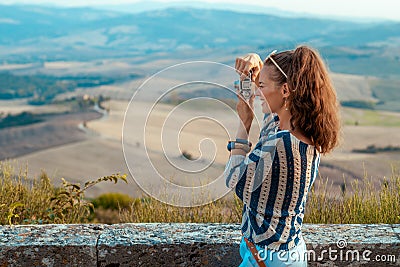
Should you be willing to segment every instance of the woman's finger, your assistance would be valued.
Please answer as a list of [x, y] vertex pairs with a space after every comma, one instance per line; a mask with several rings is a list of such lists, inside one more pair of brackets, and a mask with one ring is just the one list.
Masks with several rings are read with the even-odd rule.
[[251, 76], [252, 81], [256, 81], [257, 77], [258, 77], [261, 69], [260, 70], [260, 65], [258, 65], [253, 68], [252, 77]]
[[236, 58], [235, 65], [235, 69], [237, 73], [239, 73], [239, 69], [238, 71], [239, 67], [241, 58]]
[[235, 68], [237, 71], [238, 72], [243, 72], [244, 68], [246, 67], [247, 61], [245, 59], [241, 58], [237, 58], [236, 61]]

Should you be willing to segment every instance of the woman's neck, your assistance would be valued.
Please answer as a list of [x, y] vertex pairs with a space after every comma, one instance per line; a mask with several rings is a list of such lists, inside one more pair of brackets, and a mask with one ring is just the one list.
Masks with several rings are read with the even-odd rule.
[[290, 112], [285, 110], [286, 111], [280, 112], [278, 113], [279, 121], [279, 128], [282, 130], [287, 130], [291, 131], [291, 124], [290, 122], [291, 116]]

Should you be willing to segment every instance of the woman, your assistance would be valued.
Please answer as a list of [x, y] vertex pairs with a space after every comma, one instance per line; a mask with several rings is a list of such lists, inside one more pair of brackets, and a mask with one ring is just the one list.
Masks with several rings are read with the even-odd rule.
[[257, 85], [255, 96], [259, 96], [265, 117], [258, 142], [250, 153], [251, 143], [247, 141], [254, 116], [253, 111], [254, 95], [247, 101], [240, 97], [237, 106], [240, 124], [235, 141], [231, 141], [227, 148], [232, 152], [226, 167], [225, 174], [227, 186], [235, 189], [236, 194], [244, 203], [241, 228], [243, 236], [240, 246], [242, 261], [241, 266], [307, 266], [306, 246], [301, 231], [307, 195], [317, 175], [320, 156], [329, 152], [337, 145], [340, 125], [336, 95], [324, 63], [317, 52], [306, 46], [300, 46], [294, 50], [270, 54], [263, 63], [258, 55], [250, 54], [243, 58], [236, 59], [236, 69], [243, 79], [252, 70], [252, 79]]

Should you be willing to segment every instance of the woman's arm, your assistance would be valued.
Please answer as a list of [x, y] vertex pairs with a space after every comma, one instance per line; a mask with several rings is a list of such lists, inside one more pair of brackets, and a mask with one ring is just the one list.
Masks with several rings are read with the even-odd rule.
[[[242, 200], [253, 193], [262, 183], [269, 174], [274, 160], [278, 143], [282, 141], [280, 133], [262, 137], [255, 146], [253, 150], [248, 156], [240, 155], [231, 155], [225, 169], [224, 176], [226, 180], [226, 186], [230, 188], [234, 188], [237, 195]], [[261, 168], [257, 167], [261, 162]]]
[[[244, 163], [247, 153], [241, 149], [232, 149], [230, 158], [226, 166], [225, 171], [226, 185], [231, 188], [235, 187], [240, 176], [241, 178], [246, 171], [247, 173], [247, 167]], [[240, 119], [236, 137], [238, 139], [243, 139], [248, 140], [250, 130], [254, 116], [254, 93], [247, 103], [238, 93], [237, 113]], [[263, 62], [257, 54], [251, 53], [242, 58], [237, 58], [236, 61], [235, 67], [237, 71], [241, 76], [241, 80], [248, 75], [251, 69], [252, 71], [252, 80], [257, 82], [260, 70], [263, 66]], [[260, 139], [261, 141], [261, 134]]]
[[[236, 108], [240, 119], [239, 126], [237, 132], [236, 139], [248, 139], [249, 134], [253, 119], [254, 119], [254, 93], [251, 97], [247, 103], [238, 93], [238, 102]], [[236, 58], [235, 69], [239, 74], [242, 81], [252, 70], [252, 81], [257, 81], [261, 69], [263, 65], [262, 61], [258, 55], [254, 53], [251, 53], [243, 57]], [[231, 151], [231, 155], [247, 155], [244, 151], [240, 149], [234, 149]]]

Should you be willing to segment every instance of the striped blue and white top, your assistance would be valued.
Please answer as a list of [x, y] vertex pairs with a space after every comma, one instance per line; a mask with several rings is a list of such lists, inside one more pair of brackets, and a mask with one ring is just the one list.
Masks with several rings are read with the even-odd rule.
[[237, 196], [244, 202], [242, 217], [241, 229], [244, 236], [257, 245], [274, 250], [287, 250], [296, 246], [302, 238], [301, 230], [307, 196], [310, 189], [317, 175], [320, 158], [320, 154], [316, 148], [301, 141], [286, 130], [279, 130], [279, 117], [275, 114], [266, 114], [258, 142], [252, 151], [246, 157], [241, 155], [232, 155], [226, 166], [224, 174], [226, 179], [226, 183], [229, 188], [234, 188]]

